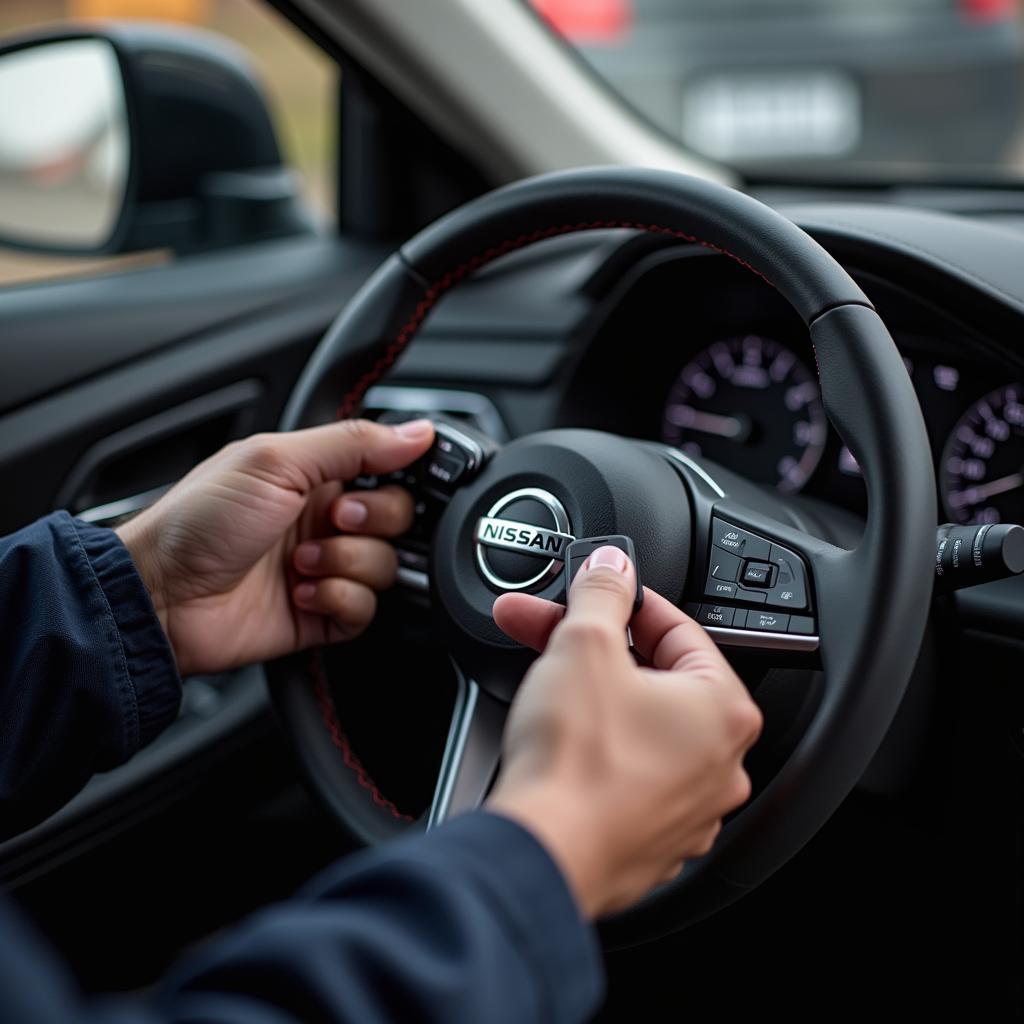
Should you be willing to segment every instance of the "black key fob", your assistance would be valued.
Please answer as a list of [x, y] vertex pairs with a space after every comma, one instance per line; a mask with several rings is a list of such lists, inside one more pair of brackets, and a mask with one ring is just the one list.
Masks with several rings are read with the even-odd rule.
[[643, 603], [643, 587], [634, 546], [630, 537], [623, 535], [609, 535], [577, 539], [570, 544], [567, 550], [565, 562], [566, 603], [572, 583], [583, 564], [593, 551], [605, 546], [614, 546], [625, 552], [634, 566], [636, 581], [636, 592], [633, 610], [633, 615], [639, 611]]

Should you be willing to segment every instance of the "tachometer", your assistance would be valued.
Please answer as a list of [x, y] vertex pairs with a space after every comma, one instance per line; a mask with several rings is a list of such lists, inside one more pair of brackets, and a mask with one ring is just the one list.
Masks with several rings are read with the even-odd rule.
[[668, 396], [663, 415], [662, 440], [692, 454], [706, 456], [755, 481], [774, 484], [782, 491], [797, 492], [814, 472], [823, 453], [828, 429], [816, 376], [792, 350], [776, 341], [759, 335], [745, 335], [719, 340], [697, 354], [681, 371]]
[[951, 520], [966, 524], [1024, 522], [1024, 387], [1014, 384], [997, 389], [975, 402], [955, 425], [942, 454], [940, 485], [944, 505]]

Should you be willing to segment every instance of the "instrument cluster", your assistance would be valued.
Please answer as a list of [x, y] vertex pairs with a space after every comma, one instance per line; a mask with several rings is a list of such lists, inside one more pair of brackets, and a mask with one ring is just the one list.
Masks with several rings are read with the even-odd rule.
[[[695, 456], [711, 459], [749, 478], [791, 493], [801, 491], [860, 510], [867, 501], [858, 464], [826, 421], [812, 359], [805, 347], [769, 333], [736, 333], [718, 338], [693, 352], [679, 368], [663, 399], [660, 439]], [[896, 333], [896, 339], [919, 398], [933, 448], [943, 516], [957, 524], [1024, 522], [1024, 385], [934, 339]]]

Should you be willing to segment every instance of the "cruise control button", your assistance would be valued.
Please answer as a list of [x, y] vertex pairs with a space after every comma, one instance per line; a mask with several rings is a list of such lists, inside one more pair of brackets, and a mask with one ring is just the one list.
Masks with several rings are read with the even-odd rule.
[[452, 440], [439, 431], [436, 433], [435, 445], [438, 451], [446, 454], [458, 456], [464, 459], [469, 458], [460, 446], [456, 445]]
[[749, 611], [747, 616], [746, 627], [753, 630], [765, 632], [786, 632], [789, 624], [790, 616], [785, 614], [770, 612]]
[[447, 489], [452, 487], [456, 484], [467, 468], [467, 463], [465, 459], [437, 452], [427, 463], [426, 472], [431, 482], [438, 484]]
[[709, 596], [722, 599], [735, 599], [739, 590], [735, 583], [712, 579], [709, 579], [704, 592]]
[[732, 525], [718, 518], [713, 518], [712, 527], [712, 545], [744, 558], [768, 561], [771, 548], [770, 542], [738, 527]]
[[815, 626], [814, 619], [810, 617], [794, 615], [790, 617], [788, 632], [792, 634], [803, 635], [813, 635], [815, 631]]
[[768, 587], [770, 584], [772, 572], [772, 564], [765, 562], [759, 562], [747, 561], [742, 577], [742, 583], [749, 586]]
[[701, 604], [697, 618], [698, 623], [707, 626], [732, 626], [735, 609], [713, 604]]
[[767, 604], [773, 607], [799, 609], [808, 608], [806, 573], [802, 560], [793, 552], [778, 545], [772, 545], [770, 559], [771, 563], [776, 567], [776, 576], [773, 584], [768, 593]]
[[710, 570], [710, 575], [716, 579], [728, 581], [737, 581], [742, 561], [737, 555], [712, 547], [709, 564]]

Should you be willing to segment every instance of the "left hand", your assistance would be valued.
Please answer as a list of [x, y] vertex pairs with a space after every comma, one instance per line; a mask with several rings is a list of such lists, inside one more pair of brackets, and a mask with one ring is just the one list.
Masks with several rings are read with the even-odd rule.
[[182, 675], [216, 672], [314, 646], [351, 639], [366, 629], [376, 610], [375, 592], [392, 585], [398, 565], [393, 547], [381, 538], [398, 536], [408, 529], [413, 519], [413, 498], [399, 487], [344, 496], [342, 483], [364, 473], [386, 473], [405, 467], [425, 453], [434, 438], [432, 425], [426, 419], [394, 426], [351, 420], [289, 433], [257, 435], [231, 444], [198, 466], [150, 508], [118, 529], [151, 595]]

